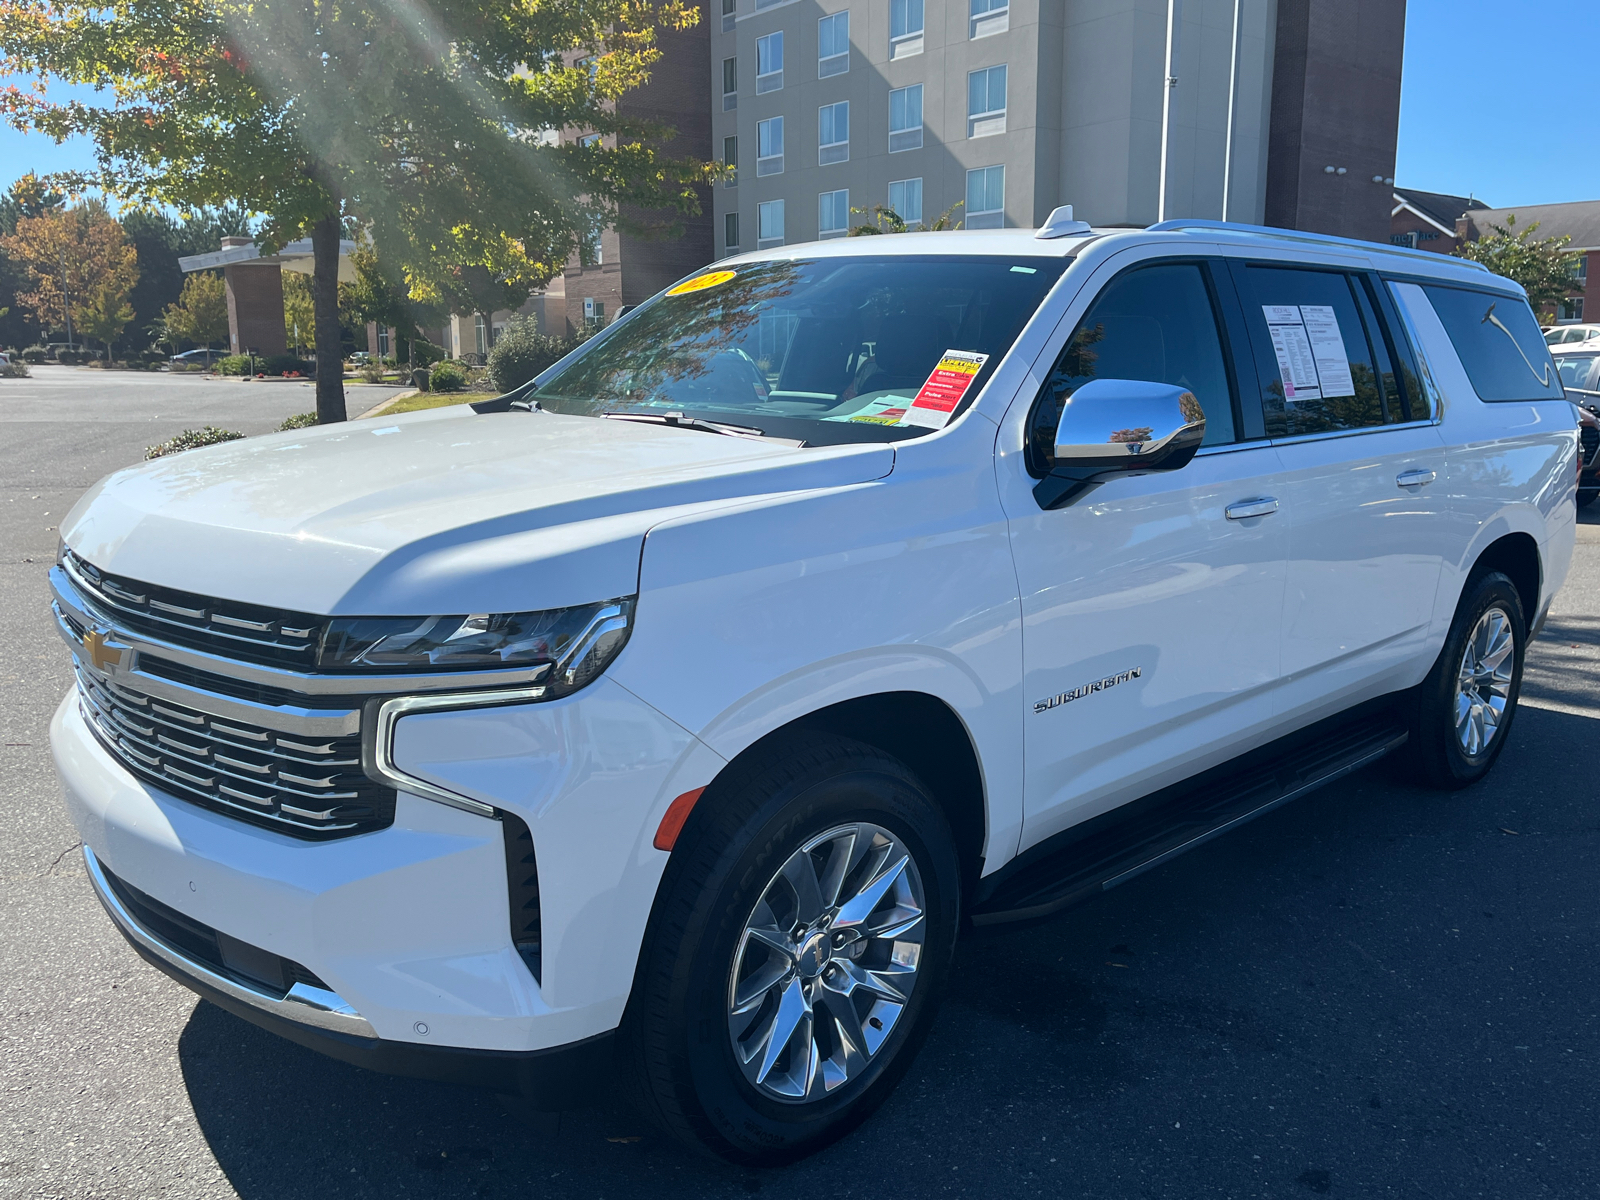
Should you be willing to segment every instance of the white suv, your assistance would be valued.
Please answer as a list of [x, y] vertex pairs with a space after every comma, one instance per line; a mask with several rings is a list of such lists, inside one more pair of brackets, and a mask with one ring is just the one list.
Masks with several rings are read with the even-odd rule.
[[654, 1118], [683, 1140], [739, 1162], [781, 1162], [839, 1136], [885, 1098], [927, 1033], [960, 929], [1049, 915], [1391, 751], [1445, 790], [1483, 778], [1509, 736], [1525, 647], [1569, 568], [1579, 432], [1535, 319], [1518, 287], [1465, 261], [1371, 244], [1197, 221], [1107, 233], [1056, 220], [1034, 231], [914, 234], [796, 246], [730, 259], [655, 296], [518, 392], [485, 404], [252, 438], [139, 465], [98, 483], [65, 520], [54, 607], [78, 677], [52, 723], [53, 751], [99, 899], [144, 958], [220, 1006], [302, 1044], [378, 1070], [484, 1083], [560, 1107], [622, 1078]]

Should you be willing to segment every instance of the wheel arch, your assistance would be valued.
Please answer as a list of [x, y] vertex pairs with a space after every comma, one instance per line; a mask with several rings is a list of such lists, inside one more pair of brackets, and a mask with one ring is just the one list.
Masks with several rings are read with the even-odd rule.
[[1480, 551], [1467, 575], [1463, 596], [1473, 580], [1491, 571], [1500, 571], [1509, 577], [1516, 588], [1523, 607], [1525, 620], [1531, 630], [1538, 620], [1543, 586], [1543, 566], [1538, 543], [1531, 534], [1524, 532], [1509, 532], [1495, 539]]

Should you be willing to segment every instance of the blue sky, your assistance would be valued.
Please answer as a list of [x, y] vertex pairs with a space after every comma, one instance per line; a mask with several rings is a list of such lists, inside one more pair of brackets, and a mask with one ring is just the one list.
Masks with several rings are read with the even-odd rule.
[[[1497, 207], [1600, 198], [1600, 156], [1594, 152], [1595, 138], [1574, 130], [1574, 123], [1561, 97], [1588, 94], [1593, 85], [1585, 64], [1600, 41], [1600, 0], [1410, 0], [1407, 15], [1407, 39], [1396, 178], [1402, 186], [1478, 197]], [[0, 126], [0, 190], [25, 173], [88, 167], [93, 161], [87, 147], [70, 143], [59, 147], [39, 135], [24, 135]]]

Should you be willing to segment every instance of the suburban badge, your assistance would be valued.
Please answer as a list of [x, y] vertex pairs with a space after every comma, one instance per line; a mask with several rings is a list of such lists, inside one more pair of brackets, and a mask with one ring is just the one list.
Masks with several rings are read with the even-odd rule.
[[1127, 671], [1082, 685], [1076, 689], [1036, 702], [1033, 707], [1034, 713], [1040, 713], [1091, 694], [1103, 691], [1127, 681], [1141, 677], [1143, 667], [1136, 667]]

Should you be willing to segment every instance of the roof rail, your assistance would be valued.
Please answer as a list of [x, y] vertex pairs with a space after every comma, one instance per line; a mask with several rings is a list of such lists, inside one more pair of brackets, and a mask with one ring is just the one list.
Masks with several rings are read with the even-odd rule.
[[1442, 258], [1488, 273], [1488, 267], [1474, 261], [1417, 249], [1335, 236], [1279, 228], [1203, 219], [1174, 219], [1151, 225], [1146, 231], [1208, 230], [1246, 233], [1271, 236], [1282, 240], [1299, 241], [1322, 245], [1332, 244], [1370, 252], [1377, 251], [1390, 254], [1420, 258], [1436, 262]]

